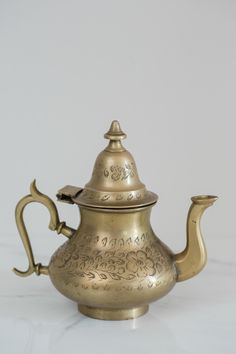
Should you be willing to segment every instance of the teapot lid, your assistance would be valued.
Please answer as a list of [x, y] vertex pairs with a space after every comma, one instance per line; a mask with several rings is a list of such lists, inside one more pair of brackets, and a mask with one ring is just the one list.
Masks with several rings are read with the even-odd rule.
[[108, 146], [100, 153], [96, 159], [91, 179], [85, 186], [85, 187], [73, 200], [74, 203], [85, 206], [103, 208], [131, 208], [143, 206], [155, 203], [159, 199], [157, 195], [147, 190], [144, 184], [140, 181], [135, 162], [131, 154], [123, 146], [121, 140], [125, 139], [126, 135], [121, 129], [118, 121], [114, 120], [112, 123], [108, 132], [104, 134], [104, 137], [109, 140]]

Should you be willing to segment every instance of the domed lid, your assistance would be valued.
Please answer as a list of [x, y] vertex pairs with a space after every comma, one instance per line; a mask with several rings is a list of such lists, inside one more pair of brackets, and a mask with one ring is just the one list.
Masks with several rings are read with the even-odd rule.
[[121, 129], [118, 121], [114, 120], [109, 130], [104, 136], [107, 139], [109, 139], [109, 144], [98, 156], [95, 163], [91, 179], [85, 186], [85, 188], [72, 200], [77, 204], [93, 207], [110, 208], [132, 208], [152, 204], [156, 202], [158, 198], [157, 195], [147, 190], [144, 184], [140, 181], [135, 162], [132, 156], [123, 146], [121, 142], [122, 139], [126, 138], [126, 134]]

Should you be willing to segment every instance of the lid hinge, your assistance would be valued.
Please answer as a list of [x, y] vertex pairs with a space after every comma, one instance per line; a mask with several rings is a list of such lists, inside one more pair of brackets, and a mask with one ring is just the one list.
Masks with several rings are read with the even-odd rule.
[[84, 189], [79, 187], [68, 185], [66, 185], [66, 186], [59, 190], [56, 196], [57, 196], [58, 201], [65, 202], [65, 203], [74, 204], [73, 198], [77, 197], [79, 193]]

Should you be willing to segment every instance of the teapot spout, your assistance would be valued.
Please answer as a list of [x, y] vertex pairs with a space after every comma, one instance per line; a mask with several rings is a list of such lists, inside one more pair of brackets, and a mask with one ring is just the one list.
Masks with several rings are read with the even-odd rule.
[[183, 281], [188, 279], [194, 276], [200, 272], [206, 264], [207, 258], [207, 254], [200, 228], [200, 220], [202, 215], [204, 211], [216, 201], [219, 198], [215, 196], [202, 195], [204, 196], [195, 196], [191, 198], [192, 204], [190, 207], [187, 220], [187, 243], [185, 249], [181, 252], [175, 255], [174, 256], [175, 263], [177, 271], [177, 281]]

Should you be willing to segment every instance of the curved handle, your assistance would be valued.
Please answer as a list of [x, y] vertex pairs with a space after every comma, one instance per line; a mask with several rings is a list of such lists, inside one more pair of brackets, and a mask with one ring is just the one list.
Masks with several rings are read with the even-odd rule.
[[35, 272], [38, 275], [43, 274], [48, 275], [48, 266], [45, 266], [40, 263], [35, 263], [34, 257], [31, 245], [27, 231], [24, 223], [23, 214], [24, 209], [27, 204], [34, 202], [38, 202], [46, 206], [50, 214], [49, 229], [53, 231], [57, 231], [58, 234], [62, 233], [69, 238], [72, 236], [75, 230], [67, 226], [65, 222], [60, 222], [57, 209], [54, 203], [50, 198], [38, 191], [36, 184], [36, 179], [30, 184], [30, 192], [32, 193], [24, 197], [18, 202], [15, 212], [16, 224], [24, 246], [28, 258], [29, 264], [29, 268], [25, 271], [21, 271], [13, 267], [13, 271], [19, 276], [25, 277], [30, 275]]

